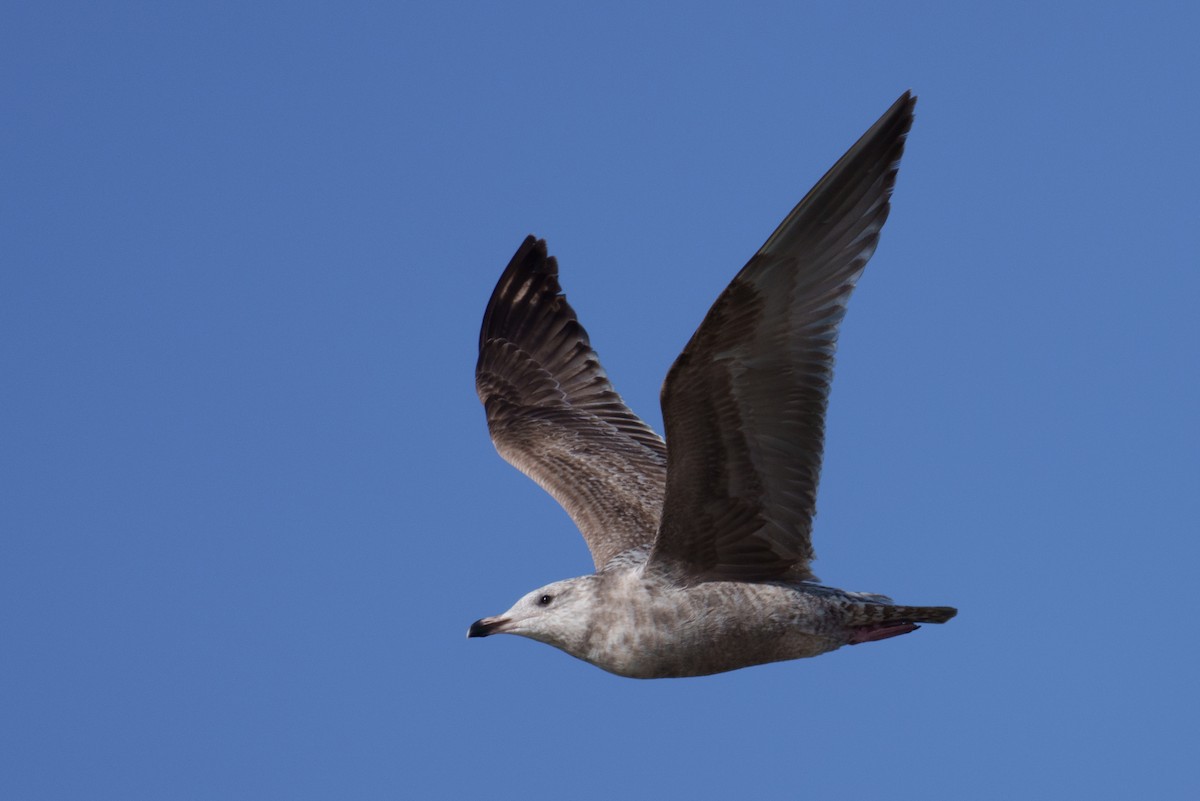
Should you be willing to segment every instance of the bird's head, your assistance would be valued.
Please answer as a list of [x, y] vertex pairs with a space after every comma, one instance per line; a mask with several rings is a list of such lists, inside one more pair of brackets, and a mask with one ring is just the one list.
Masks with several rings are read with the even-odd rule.
[[502, 633], [519, 635], [557, 647], [574, 655], [580, 655], [592, 625], [595, 606], [593, 602], [597, 592], [597, 576], [584, 576], [553, 583], [527, 593], [506, 612], [498, 616], [482, 618], [471, 625], [467, 637], [482, 637]]

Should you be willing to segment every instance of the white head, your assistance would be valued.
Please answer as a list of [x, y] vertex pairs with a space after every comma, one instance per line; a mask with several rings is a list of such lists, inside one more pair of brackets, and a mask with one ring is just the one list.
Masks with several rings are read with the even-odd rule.
[[521, 598], [506, 612], [498, 616], [482, 618], [471, 625], [467, 637], [482, 637], [500, 633], [516, 634], [557, 647], [573, 655], [581, 656], [592, 622], [596, 606], [593, 601], [597, 591], [598, 577], [593, 575], [574, 578], [553, 583], [532, 591]]

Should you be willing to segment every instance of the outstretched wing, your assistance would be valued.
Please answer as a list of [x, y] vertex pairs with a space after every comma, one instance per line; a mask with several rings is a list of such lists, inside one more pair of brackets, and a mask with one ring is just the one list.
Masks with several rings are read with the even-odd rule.
[[906, 92], [809, 192], [723, 292], [669, 372], [662, 391], [662, 405], [670, 450], [666, 499], [660, 528], [647, 568], [665, 571], [685, 581], [726, 579], [752, 581], [782, 577], [811, 578], [811, 527], [822, 457], [825, 412], [833, 370], [836, 337], [852, 288], [877, 246], [916, 100]]
[[583, 534], [598, 570], [618, 553], [651, 543], [660, 522], [666, 478], [666, 448], [660, 436], [628, 409], [610, 383], [584, 330], [560, 289], [556, 259], [548, 257], [545, 242], [530, 236], [523, 242], [500, 279], [487, 306], [481, 330], [476, 375], [477, 391], [485, 407], [490, 434], [499, 454], [549, 492], [565, 508]]

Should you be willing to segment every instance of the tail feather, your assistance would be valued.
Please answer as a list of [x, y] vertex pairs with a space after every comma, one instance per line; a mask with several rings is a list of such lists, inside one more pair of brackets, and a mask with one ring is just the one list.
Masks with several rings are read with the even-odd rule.
[[900, 620], [917, 623], [933, 623], [940, 624], [948, 621], [957, 615], [957, 608], [945, 606], [893, 606], [890, 610], [891, 614], [885, 619], [890, 620]]
[[954, 607], [933, 607], [903, 606], [879, 603], [872, 603], [859, 606], [848, 629], [848, 644], [857, 644], [875, 641], [901, 635], [917, 630], [920, 623], [943, 623], [953, 618], [958, 612]]
[[912, 606], [876, 603], [859, 606], [851, 621], [855, 625], [862, 625], [896, 623], [944, 623], [956, 616], [957, 608], [942, 606]]

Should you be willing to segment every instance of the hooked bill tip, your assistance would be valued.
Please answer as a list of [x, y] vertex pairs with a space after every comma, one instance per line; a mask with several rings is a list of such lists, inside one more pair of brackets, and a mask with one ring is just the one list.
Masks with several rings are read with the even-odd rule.
[[507, 619], [501, 618], [483, 618], [471, 624], [467, 636], [468, 638], [483, 637], [496, 633], [500, 626], [507, 622]]

